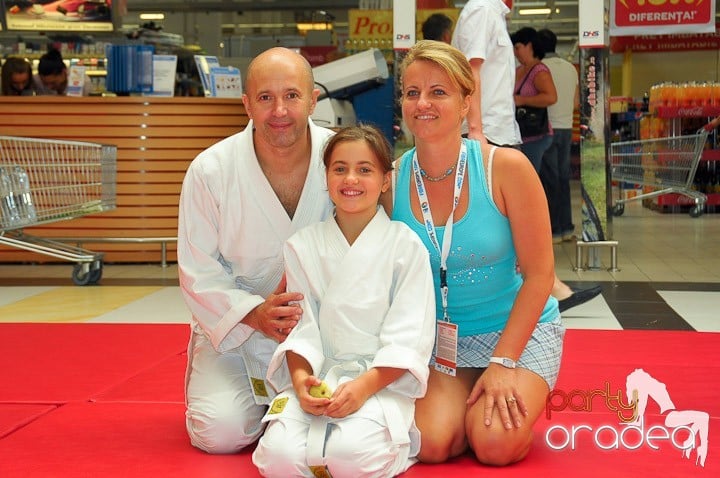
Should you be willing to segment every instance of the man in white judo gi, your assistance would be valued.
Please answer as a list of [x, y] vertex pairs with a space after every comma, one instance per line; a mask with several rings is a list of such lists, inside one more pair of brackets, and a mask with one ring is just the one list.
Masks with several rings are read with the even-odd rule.
[[323, 220], [330, 211], [331, 204], [324, 186], [324, 169], [320, 160], [324, 144], [333, 131], [315, 126], [309, 118], [317, 102], [319, 90], [315, 89], [311, 67], [303, 57], [285, 48], [273, 48], [257, 56], [249, 65], [243, 102], [251, 120], [244, 131], [221, 141], [199, 154], [191, 164], [184, 179], [180, 201], [178, 240], [178, 263], [181, 290], [192, 314], [186, 381], [187, 429], [193, 445], [210, 453], [233, 453], [256, 441], [263, 431], [261, 420], [275, 392], [265, 381], [267, 365], [275, 349], [299, 320], [302, 310], [295, 304], [302, 300], [302, 294], [284, 291], [282, 247], [286, 239], [301, 227]]

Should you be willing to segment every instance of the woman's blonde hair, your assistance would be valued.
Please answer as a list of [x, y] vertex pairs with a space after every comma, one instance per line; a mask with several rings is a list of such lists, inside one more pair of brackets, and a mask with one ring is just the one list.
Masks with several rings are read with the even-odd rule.
[[471, 66], [463, 53], [454, 47], [444, 42], [432, 40], [421, 40], [411, 47], [402, 61], [399, 70], [401, 81], [407, 68], [413, 63], [417, 61], [426, 61], [434, 64], [441, 68], [449, 77], [452, 82], [461, 92], [465, 96], [472, 95], [475, 89], [475, 83]]

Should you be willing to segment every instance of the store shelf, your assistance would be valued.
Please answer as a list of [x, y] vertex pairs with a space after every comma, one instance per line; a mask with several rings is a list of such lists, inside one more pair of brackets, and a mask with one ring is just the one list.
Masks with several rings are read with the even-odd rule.
[[[39, 60], [44, 53], [35, 52], [33, 53], [12, 53], [5, 56], [6, 58], [15, 57], [24, 58], [28, 60]], [[67, 53], [63, 55], [66, 59], [93, 59], [102, 58], [97, 53], [93, 54]]]

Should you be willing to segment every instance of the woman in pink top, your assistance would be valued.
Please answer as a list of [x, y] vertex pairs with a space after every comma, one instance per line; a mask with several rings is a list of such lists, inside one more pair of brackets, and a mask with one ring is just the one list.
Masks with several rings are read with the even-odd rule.
[[[520, 65], [516, 70], [515, 101], [516, 111], [525, 106], [540, 108], [545, 108], [557, 102], [557, 94], [550, 71], [541, 61], [545, 53], [542, 42], [536, 30], [530, 27], [523, 27], [511, 36], [515, 55]], [[521, 149], [530, 160], [534, 167], [539, 172], [544, 152], [548, 149], [552, 141], [552, 127], [548, 120], [546, 133], [529, 135], [523, 134]]]

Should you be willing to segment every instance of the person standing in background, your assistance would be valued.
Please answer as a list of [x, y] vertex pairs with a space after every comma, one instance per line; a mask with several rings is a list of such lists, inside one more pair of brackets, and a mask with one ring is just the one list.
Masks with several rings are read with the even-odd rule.
[[[469, 138], [501, 146], [519, 146], [522, 141], [518, 124], [515, 118], [514, 90], [515, 82], [515, 63], [514, 48], [506, 24], [506, 16], [511, 12], [502, 0], [469, 0], [460, 13], [452, 38], [452, 45], [459, 49], [467, 58], [472, 68], [475, 81], [475, 90], [472, 95], [470, 107], [463, 130]], [[556, 276], [551, 294], [558, 299], [561, 312], [586, 302], [601, 293], [601, 288], [573, 289]]]
[[520, 65], [516, 69], [514, 102], [517, 112], [526, 111], [525, 107], [536, 109], [545, 115], [545, 128], [530, 132], [521, 125], [522, 144], [520, 148], [532, 163], [535, 170], [539, 172], [543, 155], [552, 142], [553, 127], [551, 122], [547, 120], [547, 107], [555, 103], [557, 99], [557, 92], [550, 71], [542, 62], [544, 55], [544, 49], [536, 30], [530, 27], [524, 27], [511, 35], [515, 55]]
[[554, 244], [574, 240], [574, 225], [572, 219], [570, 186], [572, 130], [574, 109], [579, 105], [579, 83], [578, 72], [573, 64], [556, 54], [557, 36], [549, 29], [542, 29], [537, 32], [546, 52], [543, 62], [550, 71], [558, 94], [556, 103], [548, 107], [549, 119], [554, 131], [551, 144], [543, 156], [540, 172], [540, 177], [544, 187], [548, 201]]
[[452, 32], [453, 22], [451, 18], [444, 14], [440, 13], [436, 13], [431, 15], [423, 22], [422, 27], [423, 39], [430, 40], [442, 41], [446, 43], [450, 43], [452, 38]]
[[32, 67], [30, 63], [23, 58], [15, 57], [11, 57], [6, 59], [2, 67], [1, 80], [2, 95], [7, 96], [30, 96], [34, 95], [32, 76]]
[[[68, 91], [68, 69], [62, 57], [61, 53], [57, 50], [53, 49], [41, 56], [38, 66], [38, 74], [34, 75], [33, 79], [35, 88], [37, 95], [55, 95], [66, 96]], [[93, 88], [91, 79], [85, 74], [82, 92], [82, 96], [89, 96]]]
[[519, 127], [515, 119], [515, 109], [513, 98], [515, 79], [515, 60], [512, 43], [506, 27], [506, 16], [511, 12], [502, 0], [470, 0], [463, 7], [454, 30], [451, 43], [464, 54], [470, 63], [475, 79], [475, 88], [463, 131], [469, 138], [501, 146], [514, 146], [522, 143]]

